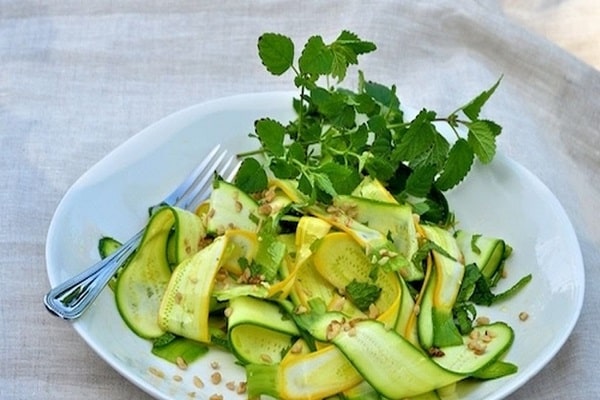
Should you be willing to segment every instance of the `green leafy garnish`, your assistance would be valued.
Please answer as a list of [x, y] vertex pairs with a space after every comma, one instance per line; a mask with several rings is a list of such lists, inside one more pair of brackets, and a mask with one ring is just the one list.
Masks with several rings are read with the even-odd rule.
[[242, 162], [236, 175], [234, 183], [238, 188], [247, 193], [257, 193], [267, 188], [268, 181], [262, 165], [254, 158], [245, 158]]
[[493, 304], [503, 301], [516, 294], [528, 284], [532, 278], [531, 274], [526, 275], [511, 287], [502, 293], [497, 294], [492, 292], [492, 285], [481, 272], [476, 264], [470, 264], [465, 266], [465, 272], [459, 293], [453, 310], [455, 321], [462, 334], [467, 334], [471, 331], [473, 322], [476, 316], [476, 312], [475, 305], [491, 306]]
[[361, 311], [365, 311], [369, 309], [370, 305], [374, 303], [379, 297], [381, 293], [381, 288], [374, 284], [367, 282], [360, 282], [354, 279], [345, 287], [345, 293], [350, 299]]
[[[355, 33], [343, 30], [336, 39], [328, 43], [320, 35], [310, 36], [298, 55], [292, 39], [279, 33], [264, 33], [258, 40], [258, 52], [261, 62], [271, 74], [278, 76], [291, 71], [294, 76], [293, 82], [300, 94], [292, 102], [297, 115], [294, 120], [286, 124], [266, 118], [256, 121], [254, 135], [260, 141], [261, 149], [244, 155], [262, 154], [271, 173], [277, 178], [298, 180], [301, 191], [314, 201], [327, 202], [333, 195], [350, 193], [364, 175], [369, 175], [385, 183], [396, 179], [399, 173], [403, 176], [401, 192], [395, 194], [400, 198], [427, 198], [434, 190], [446, 191], [454, 187], [464, 179], [476, 158], [483, 163], [489, 163], [496, 153], [496, 139], [502, 128], [492, 121], [480, 118], [483, 107], [498, 87], [501, 78], [489, 88], [445, 117], [440, 117], [435, 111], [423, 109], [412, 118], [406, 118], [394, 85], [389, 86], [366, 80], [362, 72], [358, 70], [358, 86], [356, 91], [341, 87], [350, 67], [357, 65], [361, 56], [376, 50], [376, 44], [362, 39]], [[251, 189], [262, 188], [268, 174], [251, 165], [245, 166], [244, 176], [254, 175], [247, 184]], [[446, 124], [453, 138], [441, 133], [441, 124]], [[428, 203], [421, 203], [421, 211], [425, 212], [422, 206], [426, 204], [436, 207], [429, 198]]]
[[294, 54], [294, 45], [291, 39], [281, 34], [265, 33], [259, 38], [258, 43], [259, 56], [263, 61], [263, 65], [274, 75], [280, 75], [284, 73], [292, 66]]
[[286, 254], [286, 244], [278, 240], [276, 230], [271, 221], [267, 220], [261, 227], [258, 233], [259, 246], [255, 258], [249, 267], [252, 276], [260, 277], [268, 282], [273, 282], [277, 276], [281, 264]]

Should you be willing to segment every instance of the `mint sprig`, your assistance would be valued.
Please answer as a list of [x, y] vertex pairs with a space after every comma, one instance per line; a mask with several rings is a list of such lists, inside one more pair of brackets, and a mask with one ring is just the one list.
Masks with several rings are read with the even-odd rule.
[[[356, 33], [345, 30], [329, 44], [319, 35], [310, 37], [297, 55], [292, 39], [279, 33], [264, 33], [258, 40], [258, 56], [269, 73], [277, 76], [292, 72], [294, 85], [300, 90], [293, 103], [297, 118], [286, 124], [266, 118], [256, 121], [254, 135], [260, 142], [262, 148], [246, 155], [262, 153], [271, 172], [275, 177], [298, 180], [300, 189], [315, 201], [328, 201], [333, 195], [350, 193], [366, 173], [386, 183], [398, 178], [400, 170], [403, 177], [400, 193], [394, 193], [402, 199], [427, 197], [432, 190], [448, 191], [464, 180], [476, 159], [485, 164], [491, 162], [496, 152], [496, 140], [502, 128], [493, 121], [480, 117], [484, 106], [500, 84], [501, 78], [490, 87], [445, 117], [440, 117], [435, 111], [423, 108], [413, 119], [406, 119], [394, 85], [388, 86], [367, 80], [362, 72], [358, 70], [358, 86], [355, 91], [340, 86], [347, 75], [349, 68], [358, 64], [360, 56], [376, 50], [376, 44], [361, 39]], [[253, 163], [245, 170], [265, 177], [250, 179], [248, 185], [256, 192], [259, 182], [266, 182], [266, 172], [260, 172]], [[448, 125], [455, 138], [448, 138], [441, 133], [441, 125]]]

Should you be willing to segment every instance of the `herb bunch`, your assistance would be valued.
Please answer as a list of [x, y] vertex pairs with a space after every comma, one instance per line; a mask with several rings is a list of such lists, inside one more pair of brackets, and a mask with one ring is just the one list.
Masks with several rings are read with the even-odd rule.
[[[321, 36], [312, 36], [307, 40], [297, 60], [294, 42], [289, 37], [276, 33], [264, 33], [258, 40], [258, 54], [262, 63], [271, 74], [279, 76], [291, 71], [299, 94], [293, 101], [296, 119], [285, 124], [270, 118], [257, 119], [253, 135], [260, 141], [261, 149], [242, 156], [262, 154], [271, 173], [277, 178], [298, 180], [300, 189], [313, 201], [326, 201], [337, 194], [349, 194], [367, 174], [394, 188], [394, 194], [402, 201], [427, 198], [434, 191], [440, 193], [454, 187], [464, 179], [476, 158], [483, 163], [489, 163], [496, 153], [496, 138], [501, 132], [501, 127], [493, 121], [480, 118], [481, 109], [500, 84], [500, 79], [491, 87], [445, 117], [441, 117], [434, 111], [422, 108], [413, 119], [406, 119], [394, 85], [389, 86], [366, 80], [362, 71], [358, 71], [358, 86], [355, 91], [340, 86], [350, 67], [358, 64], [359, 56], [375, 51], [376, 44], [361, 39], [354, 33], [344, 30], [333, 42], [326, 44]], [[257, 192], [267, 187], [267, 175], [262, 164], [250, 156], [244, 159], [235, 183], [248, 192]], [[453, 143], [439, 131], [440, 124], [448, 125], [455, 136]]]

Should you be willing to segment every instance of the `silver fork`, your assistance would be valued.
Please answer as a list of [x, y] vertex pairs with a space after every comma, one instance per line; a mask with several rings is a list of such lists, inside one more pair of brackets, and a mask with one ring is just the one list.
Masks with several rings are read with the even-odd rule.
[[[79, 318], [98, 296], [125, 261], [130, 257], [140, 244], [144, 231], [143, 229], [122, 245], [118, 250], [79, 274], [51, 289], [44, 297], [44, 304], [51, 313], [66, 320], [73, 320]], [[189, 175], [179, 186], [160, 203], [153, 207], [167, 205], [192, 210], [200, 202], [209, 197], [214, 172], [226, 178], [231, 179], [237, 170], [238, 164], [234, 162], [235, 155], [226, 159], [226, 151], [221, 151], [217, 145], [209, 154]]]

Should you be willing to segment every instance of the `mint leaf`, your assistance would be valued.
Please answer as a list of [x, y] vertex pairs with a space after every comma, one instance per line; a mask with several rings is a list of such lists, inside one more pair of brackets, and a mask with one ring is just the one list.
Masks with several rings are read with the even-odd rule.
[[365, 93], [355, 95], [356, 107], [356, 112], [364, 114], [377, 114], [379, 110], [377, 109], [378, 105], [377, 104], [372, 97]]
[[438, 132], [433, 125], [431, 125], [433, 132], [430, 145], [422, 154], [411, 161], [411, 166], [416, 169], [422, 166], [430, 165], [435, 166], [439, 170], [446, 161], [450, 145], [443, 135]]
[[441, 173], [435, 183], [436, 187], [440, 190], [445, 191], [452, 188], [462, 181], [469, 171], [474, 159], [474, 155], [470, 145], [464, 138], [459, 138], [453, 145], [448, 153], [448, 157]]
[[330, 178], [326, 174], [320, 173], [315, 173], [312, 175], [316, 186], [324, 192], [331, 196], [337, 195], [337, 193]]
[[270, 33], [265, 33], [258, 38], [258, 53], [263, 65], [265, 66], [268, 71], [274, 75], [281, 75], [292, 67], [294, 55], [294, 44], [290, 38], [280, 34]]
[[470, 246], [473, 253], [478, 255], [481, 254], [481, 249], [477, 246], [477, 242], [482, 235], [480, 234], [473, 234], [470, 242]]
[[277, 233], [274, 229], [272, 223], [264, 223], [258, 233], [258, 238], [259, 245], [253, 262], [251, 266], [252, 275], [261, 276], [268, 282], [273, 282], [277, 276], [281, 264], [287, 253], [287, 249], [285, 244], [278, 240]]
[[383, 182], [387, 181], [393, 177], [395, 172], [394, 165], [387, 160], [379, 157], [369, 156], [364, 162], [364, 167], [369, 175]]
[[311, 180], [307, 175], [306, 173], [302, 173], [299, 178], [298, 181], [298, 189], [303, 193], [311, 197], [313, 200], [315, 196], [313, 184]]
[[390, 87], [371, 81], [364, 81], [363, 77], [362, 84], [362, 91], [368, 95], [374, 100], [380, 104], [391, 109], [398, 109], [400, 105], [400, 102], [396, 94], [396, 88], [394, 85]]
[[266, 189], [268, 184], [267, 174], [261, 164], [255, 158], [245, 158], [242, 162], [234, 180], [234, 184], [242, 191], [248, 193], [255, 193]]
[[430, 191], [434, 180], [435, 175], [437, 171], [434, 166], [424, 166], [416, 169], [410, 174], [406, 182], [406, 186], [405, 190], [410, 194], [416, 197], [426, 197]]
[[459, 292], [456, 299], [456, 303], [460, 303], [469, 301], [474, 292], [477, 281], [483, 277], [479, 269], [476, 264], [472, 263], [465, 266], [465, 270], [463, 278]]
[[489, 120], [481, 119], [483, 120], [478, 120], [478, 123], [485, 124], [490, 131], [493, 135], [493, 136], [497, 136], [501, 134], [502, 130], [502, 127], [493, 121]]
[[469, 118], [473, 121], [478, 119], [481, 109], [495, 91], [499, 85], [502, 78], [501, 76], [496, 83], [489, 89], [481, 93], [474, 99], [462, 108], [463, 113]]
[[351, 134], [350, 139], [350, 145], [352, 150], [356, 152], [361, 152], [367, 144], [369, 137], [369, 132], [366, 125], [362, 124]]
[[346, 76], [348, 65], [348, 61], [347, 57], [353, 55], [351, 54], [348, 55], [344, 54], [344, 49], [340, 49], [339, 51], [333, 51], [332, 53], [333, 57], [331, 67], [331, 76], [338, 79], [338, 82], [342, 81]]
[[468, 135], [467, 139], [475, 154], [482, 163], [489, 163], [494, 157], [496, 150], [495, 135], [487, 122], [478, 120], [473, 122], [468, 125]]
[[358, 55], [367, 53], [375, 50], [376, 46], [370, 42], [363, 41], [354, 33], [347, 31], [343, 31], [338, 37], [330, 46], [333, 56], [331, 75], [340, 81], [344, 79], [349, 65], [358, 63]]
[[528, 274], [522, 278], [515, 284], [505, 291], [496, 295], [494, 301], [496, 302], [505, 300], [513, 296], [526, 286], [532, 279], [532, 275]]
[[319, 167], [318, 171], [326, 175], [329, 179], [334, 189], [337, 194], [350, 194], [360, 182], [361, 178], [357, 170], [334, 162], [327, 162]]
[[[342, 45], [347, 48], [352, 50], [355, 55], [359, 55], [368, 53], [376, 50], [377, 48], [375, 44], [371, 42], [361, 40], [355, 33], [345, 30], [343, 30], [334, 43], [336, 45]], [[354, 64], [358, 63], [356, 59], [350, 61]]]
[[273, 158], [269, 164], [269, 168], [277, 178], [284, 179], [292, 179], [296, 177], [299, 172], [297, 168], [283, 159], [279, 158]]
[[301, 163], [306, 163], [306, 155], [304, 147], [298, 142], [294, 142], [288, 147], [287, 156], [288, 160], [294, 160]]
[[451, 255], [442, 247], [434, 242], [426, 239], [420, 246], [417, 251], [413, 255], [411, 261], [416, 264], [418, 264], [425, 260], [431, 251], [435, 251], [441, 255], [451, 260], [456, 261], [456, 259]]
[[345, 292], [353, 303], [362, 311], [368, 310], [371, 304], [375, 303], [383, 290], [374, 284], [367, 282], [360, 282], [354, 279], [346, 285]]
[[308, 74], [313, 76], [315, 80], [320, 75], [326, 75], [331, 72], [333, 60], [333, 54], [330, 48], [325, 44], [320, 36], [312, 36], [307, 42], [298, 61], [301, 74]]
[[316, 87], [311, 90], [311, 99], [318, 108], [319, 112], [332, 119], [335, 120], [339, 119], [340, 115], [345, 111], [345, 108], [349, 107], [346, 102], [346, 96], [339, 92], [332, 92], [320, 87]]
[[406, 161], [410, 164], [413, 163], [421, 157], [423, 153], [427, 151], [431, 145], [431, 143], [435, 136], [435, 129], [431, 122], [435, 118], [435, 114], [429, 111], [424, 109], [417, 115], [411, 123], [409, 128], [404, 133], [396, 147], [395, 153], [400, 160]]
[[271, 153], [275, 156], [282, 157], [285, 153], [284, 143], [285, 131], [285, 127], [279, 122], [269, 118], [263, 118], [255, 122], [255, 131], [265, 150]]

